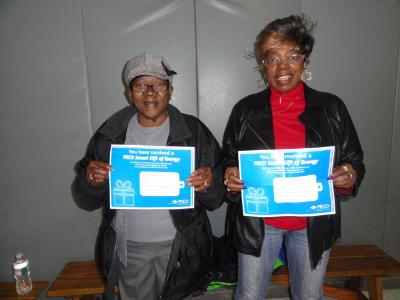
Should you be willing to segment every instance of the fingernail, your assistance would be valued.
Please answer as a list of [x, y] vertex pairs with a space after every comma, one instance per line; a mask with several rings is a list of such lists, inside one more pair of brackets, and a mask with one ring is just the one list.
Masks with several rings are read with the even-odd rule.
[[332, 180], [334, 178], [331, 174], [331, 176], [327, 177], [327, 180]]

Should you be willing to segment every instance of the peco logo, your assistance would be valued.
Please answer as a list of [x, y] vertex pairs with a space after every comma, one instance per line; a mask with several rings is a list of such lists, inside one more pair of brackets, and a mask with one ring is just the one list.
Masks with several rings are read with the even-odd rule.
[[318, 206], [317, 204], [317, 209], [324, 209], [329, 208], [330, 205], [328, 204], [319, 204]]
[[310, 207], [310, 208], [314, 210], [319, 209], [327, 209], [331, 206], [328, 204], [317, 204], [319, 205], [314, 205]]

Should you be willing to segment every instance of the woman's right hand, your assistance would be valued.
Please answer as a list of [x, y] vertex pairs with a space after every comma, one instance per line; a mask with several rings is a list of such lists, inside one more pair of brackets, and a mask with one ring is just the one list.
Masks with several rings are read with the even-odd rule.
[[237, 167], [229, 167], [225, 170], [224, 181], [224, 186], [225, 184], [227, 190], [233, 192], [239, 192], [244, 188], [244, 184], [242, 180], [240, 180], [239, 173], [239, 168]]
[[108, 164], [100, 161], [90, 161], [90, 162], [86, 169], [86, 181], [87, 181], [89, 185], [94, 186], [100, 185], [104, 183], [108, 178], [108, 172], [112, 170], [112, 166]]

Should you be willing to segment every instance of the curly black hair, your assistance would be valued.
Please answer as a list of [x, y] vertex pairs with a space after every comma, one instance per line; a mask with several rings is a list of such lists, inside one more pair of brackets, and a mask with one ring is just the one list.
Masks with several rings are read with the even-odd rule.
[[312, 32], [316, 24], [312, 22], [302, 14], [303, 15], [291, 15], [288, 17], [277, 19], [267, 24], [265, 27], [257, 36], [255, 44], [255, 55], [258, 62], [261, 62], [265, 53], [263, 53], [264, 44], [270, 37], [274, 36], [283, 40], [296, 42], [300, 47], [301, 54], [304, 55], [306, 60], [308, 60], [314, 45], [314, 37], [312, 36]]

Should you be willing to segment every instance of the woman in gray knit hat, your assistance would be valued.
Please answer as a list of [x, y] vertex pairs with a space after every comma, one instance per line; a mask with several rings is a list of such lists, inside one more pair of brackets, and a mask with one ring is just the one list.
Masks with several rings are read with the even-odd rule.
[[[122, 299], [189, 299], [195, 291], [203, 288], [206, 278], [207, 267], [210, 262], [212, 250], [212, 233], [206, 210], [216, 209], [222, 202], [223, 193], [221, 173], [218, 167], [220, 159], [220, 146], [208, 128], [195, 117], [182, 113], [169, 103], [173, 92], [172, 79], [176, 74], [162, 56], [144, 52], [128, 61], [123, 73], [128, 95], [131, 101], [130, 105], [120, 110], [105, 121], [95, 133], [89, 142], [85, 156], [75, 165], [76, 175], [73, 186], [76, 201], [81, 208], [88, 210], [103, 208], [103, 220], [100, 227], [97, 245], [96, 259], [107, 282], [107, 294], [111, 299], [116, 284]], [[110, 210], [108, 175], [111, 170], [109, 160], [111, 144], [125, 144], [163, 146], [189, 146], [195, 148], [195, 170], [186, 180], [188, 185], [194, 188], [195, 194], [194, 208], [169, 210], [165, 209], [139, 210], [126, 209]]]

